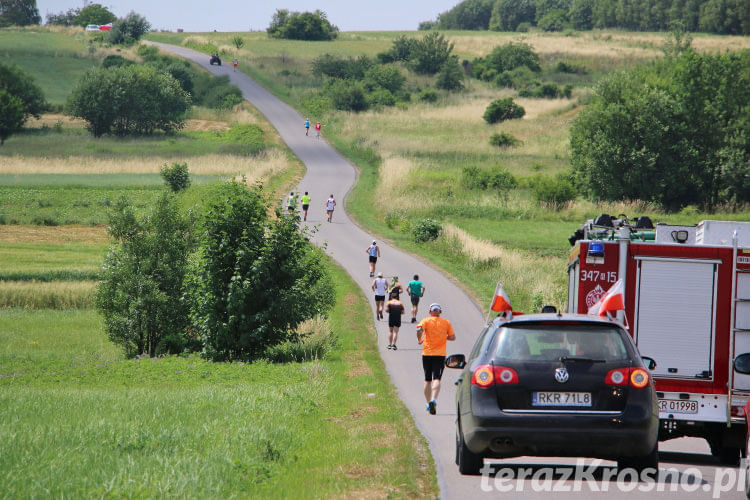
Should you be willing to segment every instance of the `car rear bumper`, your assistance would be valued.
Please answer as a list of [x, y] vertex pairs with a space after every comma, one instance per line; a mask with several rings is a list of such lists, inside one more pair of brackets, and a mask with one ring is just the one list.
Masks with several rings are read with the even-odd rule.
[[534, 456], [583, 456], [607, 459], [644, 456], [649, 454], [657, 443], [658, 419], [655, 415], [639, 420], [627, 419], [625, 413], [604, 415], [562, 414], [552, 413], [544, 415], [519, 413], [499, 418], [481, 419], [462, 414], [462, 426], [465, 443], [472, 452], [495, 458], [529, 455]]

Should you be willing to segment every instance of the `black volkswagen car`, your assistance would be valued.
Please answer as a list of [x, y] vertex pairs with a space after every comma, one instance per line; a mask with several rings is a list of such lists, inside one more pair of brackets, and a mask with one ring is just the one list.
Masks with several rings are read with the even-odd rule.
[[649, 467], [658, 467], [657, 437], [659, 424], [657, 400], [649, 370], [655, 367], [654, 361], [640, 356], [629, 334], [618, 323], [590, 316], [574, 314], [547, 313], [517, 316], [510, 320], [496, 319], [482, 331], [467, 359], [461, 353], [446, 358], [446, 367], [464, 369], [457, 383], [456, 461], [462, 474], [478, 474], [485, 458], [502, 458], [520, 456], [577, 456], [616, 460], [619, 467], [632, 467], [639, 471]]

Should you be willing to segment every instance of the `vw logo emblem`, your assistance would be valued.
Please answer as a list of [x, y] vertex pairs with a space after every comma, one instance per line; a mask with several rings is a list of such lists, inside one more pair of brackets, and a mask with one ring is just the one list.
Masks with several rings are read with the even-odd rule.
[[568, 381], [569, 377], [569, 372], [564, 368], [557, 368], [555, 371], [555, 377], [556, 381], [560, 383], [564, 383]]

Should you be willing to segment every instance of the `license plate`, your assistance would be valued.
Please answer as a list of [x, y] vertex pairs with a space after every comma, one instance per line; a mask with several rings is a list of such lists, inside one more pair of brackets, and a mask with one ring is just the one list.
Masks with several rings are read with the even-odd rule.
[[592, 402], [591, 393], [587, 392], [532, 392], [532, 404], [535, 406], [591, 406]]
[[659, 412], [696, 414], [698, 412], [698, 405], [697, 401], [685, 400], [659, 399]]

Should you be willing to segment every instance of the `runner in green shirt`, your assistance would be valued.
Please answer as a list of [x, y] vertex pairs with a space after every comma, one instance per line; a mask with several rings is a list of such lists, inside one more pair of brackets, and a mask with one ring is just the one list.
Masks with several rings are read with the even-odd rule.
[[407, 286], [407, 291], [410, 297], [412, 306], [411, 312], [412, 316], [411, 322], [416, 324], [416, 317], [420, 298], [423, 296], [425, 288], [423, 284], [419, 279], [419, 276], [415, 274], [412, 281], [409, 282]]
[[303, 221], [306, 221], [307, 214], [311, 197], [309, 195], [307, 191], [306, 190], [304, 194], [301, 198], [303, 213]]

